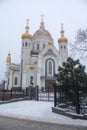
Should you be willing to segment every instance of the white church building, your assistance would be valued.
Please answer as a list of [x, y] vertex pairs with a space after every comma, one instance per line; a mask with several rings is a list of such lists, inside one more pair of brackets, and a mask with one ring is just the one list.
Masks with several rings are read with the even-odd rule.
[[51, 35], [45, 28], [43, 18], [41, 20], [40, 27], [32, 36], [29, 32], [29, 23], [27, 19], [27, 24], [25, 28], [25, 33], [22, 35], [21, 54], [20, 64], [18, 64], [12, 63], [11, 59], [11, 55], [9, 52], [6, 60], [6, 70], [5, 74], [6, 80], [5, 87], [10, 90], [10, 89], [14, 87], [16, 88], [20, 87], [23, 89], [25, 89], [31, 85], [35, 87], [37, 84], [41, 90], [42, 88], [47, 89], [48, 87], [52, 88], [53, 84], [54, 81], [55, 83], [55, 74], [59, 73], [58, 72], [58, 67], [63, 65], [61, 64], [66, 61], [68, 57], [68, 40], [66, 37], [65, 39], [63, 25], [61, 25], [61, 29], [60, 33], [61, 35], [59, 39], [58, 40], [58, 49], [55, 47], [53, 39]]

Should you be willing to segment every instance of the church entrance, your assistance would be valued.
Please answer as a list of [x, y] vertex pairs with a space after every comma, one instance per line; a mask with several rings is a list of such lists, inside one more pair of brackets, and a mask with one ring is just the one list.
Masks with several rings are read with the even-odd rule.
[[55, 82], [55, 80], [47, 80], [49, 79], [45, 80], [45, 90], [51, 92], [53, 92], [53, 85]]

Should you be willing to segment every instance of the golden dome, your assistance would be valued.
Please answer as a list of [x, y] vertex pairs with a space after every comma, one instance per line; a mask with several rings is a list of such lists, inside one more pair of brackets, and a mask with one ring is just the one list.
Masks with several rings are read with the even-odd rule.
[[58, 39], [58, 43], [63, 43], [61, 42], [67, 43], [68, 41], [68, 40], [64, 35], [63, 23], [62, 25], [61, 23], [61, 29], [60, 34], [61, 32], [61, 37]]
[[22, 36], [22, 40], [24, 38], [32, 39], [32, 35], [28, 33], [24, 33]]
[[10, 68], [9, 69], [13, 71], [15, 70], [14, 66], [10, 66]]
[[35, 39], [34, 40], [38, 38], [44, 37], [44, 39], [47, 39], [51, 41], [52, 43], [53, 41], [51, 34], [45, 29], [43, 18], [43, 14], [42, 17], [40, 24], [40, 28], [33, 34], [33, 38], [31, 39]]
[[29, 67], [31, 70], [35, 69], [35, 68], [34, 64], [30, 64]]
[[11, 63], [11, 57], [9, 52], [8, 55], [6, 59], [7, 64], [8, 63]]
[[68, 41], [68, 39], [63, 36], [61, 36], [58, 40], [59, 43], [63, 42], [67, 43]]
[[51, 43], [49, 40], [48, 45], [52, 45], [52, 41]]
[[46, 37], [50, 39], [52, 39], [51, 35], [48, 31], [44, 29], [43, 31], [39, 29], [39, 30], [36, 31], [33, 36], [34, 39], [37, 39], [37, 37]]
[[27, 18], [27, 24], [25, 28], [26, 32], [22, 35], [22, 39], [25, 38], [31, 39], [32, 37], [31, 33], [30, 35], [29, 32], [29, 28], [28, 23], [29, 25], [29, 20]]

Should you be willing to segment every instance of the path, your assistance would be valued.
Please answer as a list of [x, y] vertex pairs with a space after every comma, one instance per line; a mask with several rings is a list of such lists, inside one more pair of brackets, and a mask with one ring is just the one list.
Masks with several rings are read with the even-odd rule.
[[44, 122], [33, 121], [27, 120], [17, 119], [6, 117], [0, 117], [0, 130], [87, 130], [87, 127], [77, 126], [65, 125], [50, 123], [44, 123], [46, 122], [42, 123]]

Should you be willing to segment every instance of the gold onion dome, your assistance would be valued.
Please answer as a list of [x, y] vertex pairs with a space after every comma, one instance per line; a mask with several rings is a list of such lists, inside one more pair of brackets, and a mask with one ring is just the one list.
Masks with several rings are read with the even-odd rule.
[[22, 38], [26, 38], [31, 39], [32, 37], [32, 35], [27, 33], [24, 33], [22, 36]]
[[41, 17], [40, 28], [41, 29], [39, 29], [34, 33], [33, 38], [33, 39], [37, 39], [37, 37], [46, 37], [51, 40], [53, 40], [51, 35], [45, 28], [43, 19], [43, 15], [41, 15], [42, 19]]
[[68, 40], [64, 35], [63, 24], [61, 24], [61, 29], [60, 34], [61, 32], [61, 36], [58, 40], [58, 43], [63, 43], [61, 42], [67, 43], [68, 41]]
[[25, 28], [26, 32], [22, 35], [22, 39], [25, 38], [32, 39], [32, 35], [30, 34], [29, 33], [29, 28], [28, 23], [29, 25], [29, 20], [27, 18], [27, 24]]
[[11, 56], [9, 51], [7, 58], [6, 57], [6, 61], [7, 63], [11, 63]]
[[44, 29], [43, 31], [39, 29], [40, 30], [38, 30], [34, 33], [33, 38], [41, 37], [44, 36], [49, 38], [52, 39], [51, 35], [48, 31]]
[[31, 70], [35, 69], [35, 68], [34, 64], [30, 64], [29, 67]]
[[10, 68], [9, 69], [13, 71], [15, 70], [15, 67], [14, 66], [10, 66]]

